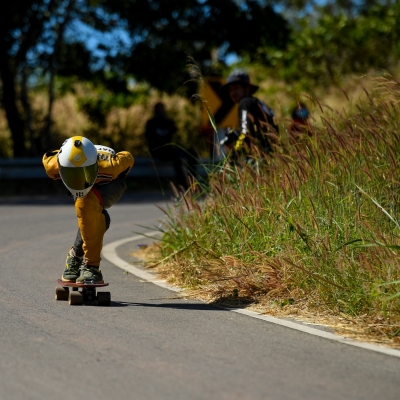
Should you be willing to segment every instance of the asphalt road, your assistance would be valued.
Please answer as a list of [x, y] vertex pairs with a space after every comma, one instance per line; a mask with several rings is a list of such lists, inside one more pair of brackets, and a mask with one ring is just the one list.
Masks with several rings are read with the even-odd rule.
[[[0, 201], [0, 400], [73, 398], [96, 399], [169, 399], [180, 400], [203, 399], [256, 400], [315, 399], [396, 399], [400, 399], [400, 359], [320, 338], [197, 302], [177, 298], [175, 293], [127, 274], [106, 261], [102, 261], [102, 270], [112, 295], [112, 307], [70, 306], [66, 302], [54, 301], [54, 289], [63, 269], [66, 254], [76, 234], [76, 219], [72, 203], [44, 198], [33, 201]], [[109, 243], [154, 228], [162, 218], [162, 212], [154, 206], [156, 199], [129, 198], [109, 209], [112, 221], [104, 243]], [[128, 248], [122, 246], [119, 257], [129, 257]]]

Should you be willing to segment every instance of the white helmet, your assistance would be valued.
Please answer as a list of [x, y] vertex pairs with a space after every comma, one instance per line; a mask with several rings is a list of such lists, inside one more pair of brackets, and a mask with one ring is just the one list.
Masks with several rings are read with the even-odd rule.
[[90, 140], [81, 136], [75, 136], [66, 140], [61, 147], [58, 156], [58, 165], [61, 178], [64, 184], [74, 197], [74, 198], [86, 196], [96, 181], [98, 172], [98, 161], [97, 150]]

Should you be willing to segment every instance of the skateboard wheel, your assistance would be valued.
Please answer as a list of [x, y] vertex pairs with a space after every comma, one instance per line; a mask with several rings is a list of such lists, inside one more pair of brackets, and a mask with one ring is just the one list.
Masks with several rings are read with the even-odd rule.
[[110, 306], [111, 298], [111, 296], [110, 292], [98, 292], [97, 295], [97, 305], [100, 306]]
[[69, 305], [82, 305], [83, 303], [83, 297], [81, 293], [76, 291], [71, 291], [70, 290], [68, 299], [69, 301]]
[[58, 286], [55, 290], [55, 300], [64, 300], [64, 301], [68, 300], [69, 292], [68, 288], [67, 287]]

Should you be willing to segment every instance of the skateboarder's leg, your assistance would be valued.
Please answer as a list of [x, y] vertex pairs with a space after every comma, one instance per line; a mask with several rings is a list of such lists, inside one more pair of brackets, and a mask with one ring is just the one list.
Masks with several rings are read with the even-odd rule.
[[126, 183], [124, 178], [117, 178], [117, 179], [105, 185], [96, 185], [86, 197], [77, 199], [75, 203], [79, 228], [74, 246], [74, 252], [78, 255], [83, 253], [85, 261], [84, 265], [81, 269], [80, 275], [75, 282], [82, 282], [86, 280], [93, 280], [99, 283], [104, 282], [99, 267], [101, 259], [100, 255], [101, 251], [104, 234], [110, 225], [110, 218], [106, 208], [110, 207], [120, 199], [126, 189]]
[[100, 255], [102, 247], [103, 237], [107, 227], [106, 216], [103, 210], [102, 200], [97, 190], [93, 189], [83, 198], [78, 198], [75, 203], [75, 207], [78, 219], [78, 225], [80, 232], [81, 238], [83, 242], [82, 247], [84, 254], [84, 263], [80, 270], [80, 275], [75, 282], [93, 281], [99, 283], [104, 282], [99, 266], [101, 259]]
[[[74, 244], [71, 253], [75, 256], [81, 258], [83, 258], [84, 254], [83, 247], [83, 241], [80, 229], [78, 229]], [[103, 213], [105, 217], [106, 221], [106, 231], [109, 229], [111, 220], [108, 212], [104, 209], [103, 208]]]
[[[118, 178], [114, 181], [113, 181], [106, 185], [102, 185], [96, 186], [96, 188], [101, 197], [104, 209], [102, 211], [106, 219], [106, 232], [109, 228], [111, 220], [106, 208], [109, 208], [118, 201], [126, 189], [125, 179]], [[78, 257], [84, 257], [83, 245], [83, 241], [80, 229], [78, 230], [73, 247], [73, 254]]]

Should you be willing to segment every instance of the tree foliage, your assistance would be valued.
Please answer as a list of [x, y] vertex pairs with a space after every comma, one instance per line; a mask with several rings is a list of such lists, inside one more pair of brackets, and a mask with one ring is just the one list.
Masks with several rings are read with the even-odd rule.
[[389, 6], [377, 4], [357, 15], [350, 15], [344, 10], [335, 13], [331, 12], [331, 5], [315, 9], [313, 14], [297, 19], [293, 27], [288, 45], [283, 51], [265, 48], [259, 50], [259, 56], [262, 61], [271, 65], [278, 76], [288, 82], [296, 82], [304, 88], [309, 89], [317, 84], [329, 85], [339, 83], [343, 76], [354, 73], [362, 74], [374, 69], [380, 69], [390, 71], [398, 65], [400, 54], [400, 2]]
[[[54, 95], [54, 78], [62, 60], [60, 56], [60, 49], [68, 44], [67, 34], [73, 23], [89, 17], [93, 20], [99, 20], [94, 7], [90, 7], [85, 0], [16, 0], [12, 2], [1, 2], [0, 7], [0, 74], [2, 86], [1, 101], [6, 114], [13, 141], [13, 154], [17, 157], [37, 152], [41, 153], [43, 149], [51, 146], [51, 106]], [[41, 122], [42, 127], [34, 133], [32, 126], [32, 121], [35, 117], [32, 112], [29, 97], [29, 88], [33, 82], [40, 82], [40, 77], [46, 76], [48, 81], [49, 103], [49, 116]], [[82, 54], [87, 55], [86, 60], [90, 60], [91, 56], [86, 51], [76, 53], [77, 58], [65, 60], [64, 69], [66, 65], [70, 67], [80, 61], [83, 66], [85, 59]], [[91, 78], [91, 73], [87, 73], [86, 77]]]
[[[187, 79], [184, 73], [188, 55], [194, 57], [206, 71], [211, 71], [215, 62], [220, 63], [226, 53], [251, 54], [260, 46], [270, 46], [280, 48], [284, 45], [289, 32], [285, 19], [277, 13], [269, 3], [264, 1], [206, 0], [176, 0], [170, 1], [136, 0], [17, 0], [13, 2], [2, 2], [0, 9], [0, 74], [2, 85], [2, 104], [5, 109], [14, 144], [13, 154], [19, 156], [41, 151], [52, 144], [52, 103], [54, 99], [55, 76], [60, 76], [93, 82], [115, 93], [128, 93], [128, 80], [145, 81], [157, 89], [170, 93], [178, 91]], [[33, 82], [32, 77], [45, 77], [48, 81], [49, 104], [47, 116], [40, 132], [34, 132], [32, 126], [32, 114], [29, 101], [29, 82]], [[215, 60], [215, 51], [221, 52]]]
[[[212, 72], [213, 61], [222, 62], [228, 53], [247, 54], [251, 57], [259, 47], [268, 46], [282, 49], [286, 42], [289, 32], [287, 22], [266, 2], [252, 0], [239, 2], [228, 0], [157, 1], [143, 0], [106, 0], [109, 12], [117, 14], [126, 19], [127, 27], [133, 42], [130, 54], [126, 58], [125, 68], [127, 73], [131, 74], [140, 80], [145, 80], [162, 91], [175, 92], [184, 82], [182, 73], [185, 69], [188, 54], [194, 58], [206, 73]], [[213, 59], [213, 51], [218, 51], [217, 60]]]
[[[392, 0], [327, 0], [323, 4], [308, 0], [172, 0], [16, 0], [0, 3], [0, 54], [1, 104], [5, 111], [12, 138], [14, 156], [39, 154], [53, 145], [56, 134], [52, 120], [53, 104], [57, 91], [57, 78], [62, 78], [64, 90], [72, 90], [74, 81], [91, 82], [97, 93], [104, 91], [108, 95], [81, 99], [80, 106], [90, 117], [101, 121], [118, 98], [118, 104], [127, 105], [135, 99], [129, 87], [132, 82], [140, 82], [164, 92], [188, 94], [188, 77], [185, 73], [188, 55], [197, 61], [204, 75], [226, 73], [226, 55], [233, 54], [250, 62], [258, 61], [271, 68], [271, 74], [286, 81], [299, 83], [304, 90], [318, 84], [337, 83], [343, 74], [365, 72], [372, 68], [391, 70], [398, 62], [400, 55], [400, 26], [397, 22], [400, 16], [400, 3]], [[44, 117], [33, 112], [30, 101], [32, 90], [40, 82], [48, 94], [48, 106]]]

